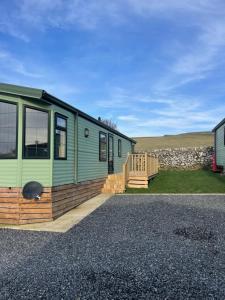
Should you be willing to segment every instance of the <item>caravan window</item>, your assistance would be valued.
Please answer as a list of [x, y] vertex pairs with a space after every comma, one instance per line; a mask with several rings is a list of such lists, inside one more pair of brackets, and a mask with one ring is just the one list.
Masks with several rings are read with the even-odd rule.
[[6, 102], [0, 101], [0, 159], [13, 159], [17, 158], [17, 105], [13, 103]]
[[122, 144], [121, 139], [118, 139], [118, 157], [122, 157]]
[[100, 132], [99, 135], [99, 160], [102, 161], [107, 161], [107, 134], [103, 132]]
[[63, 116], [56, 113], [55, 116], [55, 159], [67, 159], [67, 118]]
[[48, 111], [41, 110], [29, 107], [25, 107], [24, 116], [24, 141], [23, 154], [23, 158], [28, 159], [48, 159], [50, 155], [49, 134], [49, 115]]

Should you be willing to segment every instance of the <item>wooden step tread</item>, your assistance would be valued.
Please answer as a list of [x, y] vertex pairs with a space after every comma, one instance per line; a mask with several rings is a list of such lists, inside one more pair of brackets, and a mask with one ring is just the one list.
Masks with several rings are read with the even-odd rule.
[[129, 176], [129, 178], [127, 179], [131, 180], [135, 179], [136, 180], [148, 180], [148, 176]]
[[128, 184], [128, 188], [148, 188], [148, 185], [144, 185], [134, 184]]
[[139, 185], [144, 184], [148, 184], [148, 180], [130, 180], [129, 179], [128, 184], [141, 184]]

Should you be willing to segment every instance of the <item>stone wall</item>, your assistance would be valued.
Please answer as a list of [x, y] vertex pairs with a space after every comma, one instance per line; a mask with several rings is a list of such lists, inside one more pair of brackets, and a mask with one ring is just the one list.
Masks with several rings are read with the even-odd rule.
[[213, 147], [199, 147], [197, 148], [186, 148], [164, 149], [159, 149], [151, 151], [150, 153], [156, 157], [160, 158], [159, 159], [160, 168], [163, 169], [197, 169], [210, 167], [211, 163], [211, 158], [213, 151]]

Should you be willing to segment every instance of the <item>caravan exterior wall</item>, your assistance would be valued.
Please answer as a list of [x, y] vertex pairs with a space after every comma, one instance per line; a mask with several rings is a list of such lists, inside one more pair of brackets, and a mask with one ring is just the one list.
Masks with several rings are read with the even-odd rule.
[[[46, 92], [40, 90], [9, 85], [0, 84], [0, 215], [0, 223], [22, 224], [27, 223], [48, 221], [57, 217], [81, 203], [100, 193], [109, 171], [108, 148], [108, 136], [113, 142], [110, 154], [113, 159], [112, 170], [116, 173], [121, 172], [128, 153], [132, 151], [133, 141], [117, 131], [113, 130], [89, 116], [72, 108], [65, 103], [49, 95], [47, 99], [43, 96]], [[31, 181], [37, 181], [45, 188], [40, 200], [27, 200], [22, 197], [22, 190], [25, 184]], [[99, 160], [100, 150], [100, 131], [107, 135], [107, 154], [105, 161]], [[9, 156], [7, 147], [11, 147], [16, 142], [16, 147]], [[10, 117], [13, 121], [9, 124]]]

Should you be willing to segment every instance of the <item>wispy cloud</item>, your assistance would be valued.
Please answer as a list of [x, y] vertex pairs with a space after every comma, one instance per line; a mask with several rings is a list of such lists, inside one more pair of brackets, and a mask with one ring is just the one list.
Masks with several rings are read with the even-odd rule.
[[[175, 51], [170, 63], [167, 67], [168, 71], [166, 75], [162, 76], [156, 85], [156, 89], [161, 91], [166, 90], [173, 90], [191, 83], [197, 82], [209, 77], [215, 69], [225, 64], [224, 54], [225, 46], [225, 16], [224, 12], [225, 4], [221, 1], [216, 1], [216, 3], [212, 3], [211, 1], [187, 1], [188, 6], [186, 10], [182, 11], [188, 16], [188, 9], [195, 12], [195, 14], [189, 16], [192, 17], [192, 27], [193, 35], [190, 44], [179, 42], [180, 47]], [[188, 25], [186, 27], [191, 25], [188, 22]]]
[[28, 69], [21, 60], [17, 59], [13, 54], [7, 51], [3, 50], [0, 49], [0, 66], [3, 68], [11, 69], [14, 72], [27, 77], [35, 78], [39, 78], [43, 77], [43, 75], [39, 73], [34, 72]]
[[123, 121], [133, 122], [134, 121], [138, 121], [139, 119], [133, 115], [120, 115], [122, 116], [118, 116], [117, 119]]
[[150, 1], [146, 0], [127, 0], [127, 1], [135, 12], [147, 16], [150, 14], [163, 13], [163, 18], [165, 15], [170, 16], [176, 14], [178, 12], [182, 14], [186, 14], [187, 12], [192, 13], [208, 15], [209, 13], [217, 16], [221, 15], [222, 11], [218, 10], [218, 5], [220, 6], [224, 4], [220, 2], [222, 1], [217, 0], [213, 2], [209, 0], [184, 0], [186, 1], [174, 0], [163, 1], [153, 0]]
[[[102, 0], [54, 0], [13, 0], [11, 5], [4, 1], [0, 3], [1, 16], [0, 25], [0, 36], [10, 36], [9, 42], [0, 47], [0, 67], [2, 71], [0, 79], [7, 78], [12, 82], [44, 88], [50, 92], [77, 104], [75, 100], [79, 94], [83, 108], [102, 116], [108, 116], [118, 121], [118, 126], [129, 135], [140, 135], [173, 133], [191, 130], [208, 130], [225, 115], [225, 109], [215, 93], [218, 82], [211, 79], [218, 76], [225, 65], [224, 53], [225, 49], [225, 2], [221, 0], [170, 0], [166, 1], [150, 0], [118, 0], [114, 1]], [[203, 91], [213, 85], [214, 94], [208, 94]], [[28, 45], [36, 49], [39, 59], [34, 56]], [[12, 38], [19, 44], [21, 50], [18, 54]], [[66, 46], [57, 50], [55, 40]], [[209, 104], [214, 101], [221, 108], [217, 109]], [[221, 90], [220, 98], [225, 97], [225, 91]], [[198, 88], [203, 82], [207, 82], [203, 88]], [[219, 83], [223, 85], [224, 80], [221, 76]], [[86, 86], [86, 91], [82, 90], [82, 85]], [[62, 57], [66, 64], [60, 61]]]
[[167, 74], [160, 79], [156, 85], [157, 90], [168, 90], [177, 88], [193, 82], [201, 80], [207, 77], [209, 72], [215, 69], [219, 63], [218, 57], [224, 49], [225, 43], [225, 27], [224, 14], [225, 4], [221, 0], [217, 0], [213, 2], [208, 0], [189, 0], [185, 1], [173, 0], [164, 1], [130, 0], [110, 2], [105, 0], [89, 0], [84, 2], [79, 0], [67, 0], [69, 1], [58, 0], [52, 1], [48, 0], [24, 0], [15, 3], [13, 11], [2, 6], [2, 13], [0, 31], [6, 32], [25, 41], [29, 41], [32, 30], [40, 31], [44, 31], [50, 28], [57, 28], [72, 29], [78, 27], [88, 30], [99, 29], [99, 26], [110, 24], [132, 24], [132, 15], [140, 15], [146, 17], [153, 17], [159, 19], [168, 18], [172, 19], [180, 15], [182, 26], [190, 27], [190, 23], [183, 21], [184, 17], [191, 20], [191, 24], [195, 32], [191, 45], [185, 45], [175, 53], [170, 62], [167, 68]]
[[62, 80], [61, 78], [62, 74], [55, 72], [51, 68], [34, 61], [35, 62], [30, 63], [31, 59], [26, 60], [8, 50], [2, 49], [0, 46], [0, 67], [1, 71], [0, 76], [0, 82], [4, 82], [21, 85], [44, 89], [62, 99], [73, 100], [73, 97], [81, 92], [81, 89], [69, 78]]
[[[116, 117], [119, 121], [119, 128], [132, 135], [133, 136], [139, 136], [163, 134], [172, 134], [181, 133], [185, 131], [207, 130], [207, 131], [211, 130], [218, 121], [224, 117], [225, 113], [225, 107], [216, 108], [209, 105], [209, 99], [205, 98], [173, 94], [173, 98], [159, 98], [152, 96], [142, 96], [133, 94], [123, 90], [122, 94], [120, 94], [120, 99], [125, 99], [125, 101], [118, 102], [114, 101], [108, 102], [115, 105], [110, 108], [114, 110], [114, 118], [120, 110], [125, 110], [128, 114], [119, 115]], [[137, 104], [135, 100], [140, 99]], [[107, 109], [107, 105], [103, 106]]]
[[115, 2], [111, 2], [104, 0], [90, 0], [86, 1], [76, 0], [53, 0], [55, 1], [47, 0], [22, 0], [18, 2], [14, 0], [14, 9], [7, 9], [2, 2], [0, 6], [2, 14], [0, 23], [1, 27], [0, 31], [8, 33], [15, 37], [21, 38], [25, 41], [29, 41], [32, 30], [41, 31], [43, 32], [49, 28], [69, 29], [73, 29], [73, 26], [87, 30], [94, 30], [104, 22], [112, 20], [115, 25], [123, 22], [123, 20], [120, 1]]

